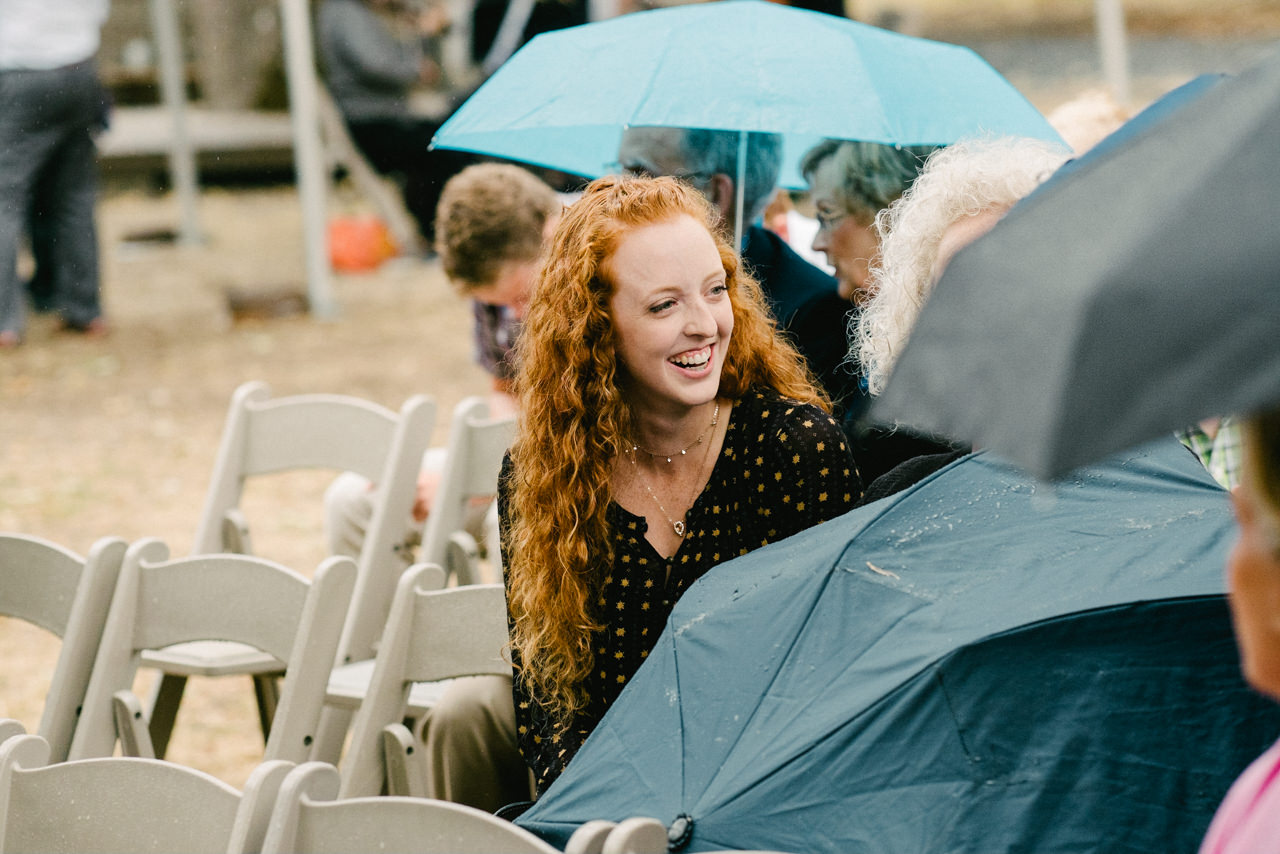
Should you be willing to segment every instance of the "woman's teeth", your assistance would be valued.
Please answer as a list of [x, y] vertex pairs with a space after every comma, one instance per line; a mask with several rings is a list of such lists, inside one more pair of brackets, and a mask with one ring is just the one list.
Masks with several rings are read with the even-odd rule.
[[688, 368], [699, 368], [705, 366], [710, 359], [711, 348], [707, 347], [700, 350], [680, 355], [671, 359], [673, 363], [681, 367]]

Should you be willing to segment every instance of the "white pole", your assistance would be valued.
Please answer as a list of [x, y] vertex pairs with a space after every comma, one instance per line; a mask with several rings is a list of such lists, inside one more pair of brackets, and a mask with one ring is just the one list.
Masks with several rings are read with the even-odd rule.
[[744, 204], [745, 182], [748, 148], [748, 132], [744, 130], [740, 132], [737, 162], [737, 175], [735, 185], [735, 201], [734, 246], [737, 252], [741, 252], [743, 247], [742, 241], [745, 232], [744, 213]]
[[1126, 106], [1130, 98], [1130, 77], [1127, 44], [1122, 0], [1095, 0], [1095, 18], [1104, 77], [1118, 103]]
[[171, 181], [180, 205], [179, 242], [186, 244], [200, 243], [202, 239], [197, 207], [198, 186], [194, 150], [188, 131], [185, 90], [180, 32], [172, 0], [150, 0], [150, 10], [157, 47], [162, 97], [172, 123], [168, 156]]
[[326, 231], [326, 169], [319, 134], [319, 120], [308, 0], [280, 0], [287, 78], [294, 142], [294, 165], [303, 217], [304, 245], [310, 311], [316, 317], [328, 319], [337, 314], [332, 292]]

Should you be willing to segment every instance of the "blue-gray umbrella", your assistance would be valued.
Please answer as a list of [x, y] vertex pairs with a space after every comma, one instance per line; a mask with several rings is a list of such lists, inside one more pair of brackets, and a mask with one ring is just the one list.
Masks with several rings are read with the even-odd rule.
[[1223, 564], [1234, 530], [1226, 496], [1189, 452], [1171, 438], [1055, 485], [1041, 483], [986, 453], [971, 455], [905, 491], [713, 569], [680, 599], [650, 657], [560, 778], [518, 822], [561, 844], [582, 821], [648, 815], [686, 833], [688, 851], [751, 848], [801, 852], [1161, 852], [1194, 850], [1230, 780], [1275, 737], [1280, 711], [1243, 685], [1223, 590]]

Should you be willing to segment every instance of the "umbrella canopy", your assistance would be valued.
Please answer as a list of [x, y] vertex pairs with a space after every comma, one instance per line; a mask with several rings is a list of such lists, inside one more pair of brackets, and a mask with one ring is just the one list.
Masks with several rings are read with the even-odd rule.
[[1023, 95], [976, 53], [963, 47], [901, 35], [842, 18], [757, 0], [731, 0], [634, 13], [536, 36], [488, 79], [439, 130], [432, 144], [532, 163], [592, 178], [614, 172], [622, 130], [629, 126], [660, 126], [782, 133], [794, 184], [794, 164], [805, 148], [825, 136], [895, 144], [944, 144], [982, 132], [1025, 135], [1058, 141], [1057, 133]]
[[1280, 137], [1280, 58], [1280, 52], [1236, 77], [1206, 81], [1154, 107], [1024, 199], [991, 232], [954, 257], [922, 312], [874, 414], [989, 447], [1046, 479], [1133, 444], [1211, 416], [1244, 413], [1280, 400], [1280, 245], [1273, 219], [1280, 187], [1275, 141]]
[[1223, 590], [1222, 568], [1234, 529], [1226, 495], [1172, 437], [1060, 484], [1042, 484], [985, 452], [968, 456], [909, 489], [713, 569], [680, 599], [651, 655], [563, 774], [517, 822], [560, 844], [584, 821], [645, 815], [690, 828], [687, 851], [746, 848], [790, 851], [925, 854], [962, 851], [1127, 852], [1193, 851], [1230, 782], [1280, 729], [1280, 710], [1248, 690], [1241, 677]]

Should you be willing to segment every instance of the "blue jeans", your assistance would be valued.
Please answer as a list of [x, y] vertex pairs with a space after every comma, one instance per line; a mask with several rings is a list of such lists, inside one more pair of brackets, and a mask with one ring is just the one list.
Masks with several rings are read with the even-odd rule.
[[23, 287], [17, 276], [17, 251], [20, 238], [30, 218], [38, 219], [41, 232], [41, 275], [48, 278], [51, 306], [69, 327], [82, 328], [101, 315], [97, 237], [95, 223], [97, 168], [93, 133], [102, 126], [107, 97], [91, 60], [52, 70], [0, 70], [0, 330], [21, 334], [26, 326]]

